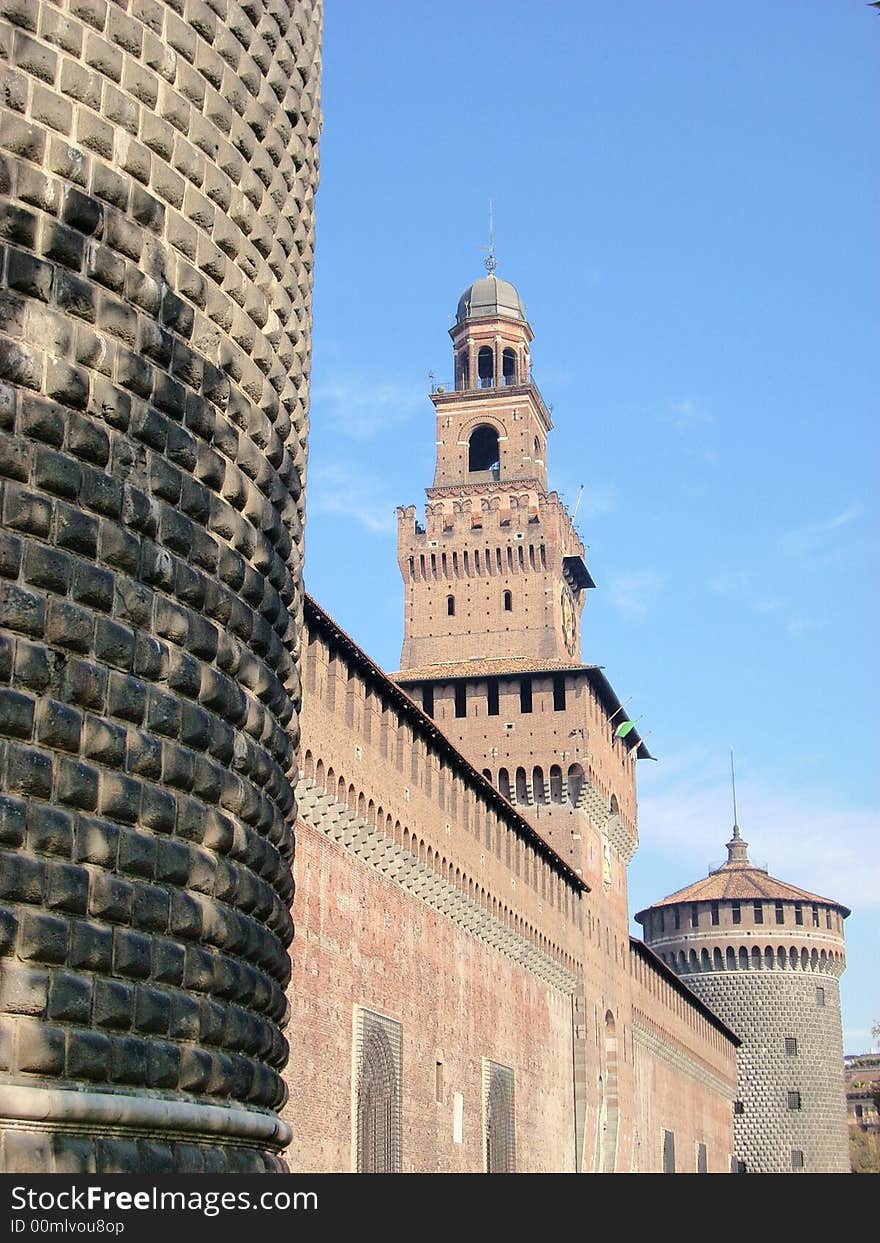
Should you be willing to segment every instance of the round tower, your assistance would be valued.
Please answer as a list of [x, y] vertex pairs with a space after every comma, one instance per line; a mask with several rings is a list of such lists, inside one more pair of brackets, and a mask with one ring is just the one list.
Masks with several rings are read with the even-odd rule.
[[302, 595], [301, 569], [319, 93], [320, 0], [276, 0], [240, 7], [167, 0], [134, 5], [30, 0], [3, 6], [0, 46], [8, 65], [0, 105], [0, 1019], [0, 1171], [68, 1174], [275, 1171], [291, 1132], [275, 1112], [284, 1103], [291, 896]]
[[746, 1172], [849, 1172], [849, 1161], [844, 1084], [839, 982], [845, 963], [843, 921], [851, 912], [838, 902], [805, 891], [769, 876], [766, 867], [752, 863], [738, 826], [734, 825], [727, 861], [704, 878], [636, 914], [648, 945], [743, 1040], [738, 1056], [738, 1097], [734, 1107], [735, 1157]]

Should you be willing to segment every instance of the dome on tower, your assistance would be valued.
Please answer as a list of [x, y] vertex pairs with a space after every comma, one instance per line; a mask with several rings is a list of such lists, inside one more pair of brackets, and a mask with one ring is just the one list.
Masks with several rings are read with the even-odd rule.
[[708, 876], [656, 902], [634, 916], [641, 924], [647, 911], [687, 903], [730, 900], [759, 901], [763, 899], [809, 904], [818, 904], [835, 908], [847, 917], [851, 911], [835, 900], [812, 893], [770, 876], [766, 868], [752, 863], [749, 859], [747, 851], [748, 844], [741, 837], [739, 827], [735, 824], [732, 838], [727, 843], [728, 859], [723, 865], [710, 871]]
[[468, 319], [500, 316], [517, 319], [526, 322], [525, 310], [516, 288], [509, 282], [497, 278], [493, 272], [476, 281], [464, 291], [459, 300], [456, 317], [457, 323], [461, 323]]

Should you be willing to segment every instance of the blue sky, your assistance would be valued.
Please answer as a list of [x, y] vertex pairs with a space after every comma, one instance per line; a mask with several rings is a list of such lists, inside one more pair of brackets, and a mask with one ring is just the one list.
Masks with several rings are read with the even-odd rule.
[[548, 455], [551, 482], [572, 506], [583, 483], [578, 523], [596, 585], [584, 614], [582, 658], [600, 663], [633, 710], [658, 762], [639, 765], [641, 848], [629, 872], [632, 912], [696, 878], [722, 858], [731, 823], [727, 749], [737, 749], [740, 824], [756, 858], [781, 877], [852, 906], [843, 990], [846, 1050], [868, 1049], [872, 1021], [880, 1018], [876, 700], [878, 308], [876, 11], [848, 0], [752, 0], [735, 6], [704, 2], [530, 3], [329, 0], [326, 11], [306, 560], [306, 587], [382, 666], [397, 668], [402, 634], [402, 587], [396, 564], [394, 506], [422, 502], [432, 474], [434, 433], [428, 374], [451, 377], [450, 325], [461, 290], [481, 273], [488, 199], [494, 200], [499, 274], [517, 285], [533, 325], [535, 376], [556, 421]]

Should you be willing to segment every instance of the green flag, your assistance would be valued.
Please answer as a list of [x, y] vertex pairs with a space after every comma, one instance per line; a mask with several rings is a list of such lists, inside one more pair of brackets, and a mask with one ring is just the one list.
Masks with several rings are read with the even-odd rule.
[[630, 720], [626, 720], [618, 726], [615, 732], [615, 737], [620, 738], [625, 738], [635, 727], [635, 722]]

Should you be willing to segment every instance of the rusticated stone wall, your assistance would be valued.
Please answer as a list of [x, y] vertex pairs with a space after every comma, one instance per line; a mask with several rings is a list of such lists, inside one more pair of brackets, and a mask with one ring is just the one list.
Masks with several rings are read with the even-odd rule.
[[289, 963], [294, 751], [298, 738], [301, 545], [319, 93], [320, 0], [56, 0], [3, 0], [0, 15], [0, 624], [0, 1168], [7, 1170], [275, 1170], [289, 1134], [281, 1119]]

